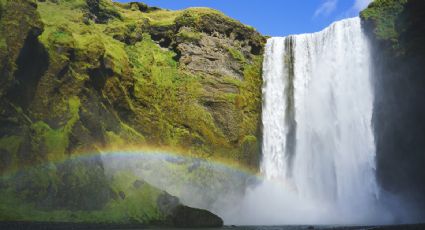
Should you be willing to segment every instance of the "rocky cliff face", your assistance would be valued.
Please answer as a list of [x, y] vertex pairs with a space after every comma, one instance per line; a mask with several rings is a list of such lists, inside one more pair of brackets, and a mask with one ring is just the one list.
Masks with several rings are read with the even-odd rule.
[[[196, 156], [228, 159], [256, 169], [259, 158], [261, 99], [261, 69], [264, 38], [253, 29], [227, 17], [218, 11], [204, 8], [195, 8], [179, 11], [169, 11], [147, 6], [142, 3], [119, 4], [108, 0], [13, 0], [0, 0], [0, 172], [18, 172], [19, 179], [5, 180], [1, 185], [9, 195], [18, 192], [17, 200], [34, 201], [36, 207], [53, 209], [59, 207], [71, 210], [101, 210], [111, 206], [111, 200], [123, 200], [120, 191], [111, 188], [111, 179], [105, 176], [100, 157], [94, 157], [89, 161], [71, 160], [87, 152], [95, 153], [107, 148], [126, 148], [133, 146], [158, 146], [178, 149]], [[136, 212], [122, 219], [146, 222], [163, 218], [155, 204], [141, 213]], [[35, 216], [18, 213], [4, 214], [10, 210], [0, 210], [2, 217], [9, 215], [11, 219], [21, 216]], [[142, 197], [151, 190], [138, 192]], [[21, 170], [28, 167], [35, 171]]]
[[418, 206], [418, 210], [425, 210], [425, 171], [423, 167], [425, 163], [425, 111], [423, 95], [425, 94], [425, 13], [425, 2], [420, 0], [375, 0], [361, 15], [373, 43], [376, 70], [375, 87], [376, 92], [374, 118], [375, 134], [377, 145], [377, 167], [378, 177], [383, 188], [396, 194], [402, 195], [408, 200]]

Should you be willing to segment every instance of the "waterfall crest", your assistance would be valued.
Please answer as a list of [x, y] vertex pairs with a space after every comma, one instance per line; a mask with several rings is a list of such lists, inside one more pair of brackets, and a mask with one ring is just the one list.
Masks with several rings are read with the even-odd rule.
[[386, 221], [379, 218], [383, 213], [378, 206], [379, 192], [375, 174], [375, 144], [372, 126], [373, 96], [371, 81], [371, 55], [368, 41], [363, 33], [360, 18], [352, 18], [335, 23], [321, 32], [310, 34], [270, 38], [267, 42], [263, 67], [263, 135], [263, 159], [261, 165], [261, 172], [266, 179], [260, 186], [247, 191], [243, 210], [254, 208], [257, 213], [267, 213], [264, 217], [256, 216], [263, 222], [278, 224], [361, 224]]

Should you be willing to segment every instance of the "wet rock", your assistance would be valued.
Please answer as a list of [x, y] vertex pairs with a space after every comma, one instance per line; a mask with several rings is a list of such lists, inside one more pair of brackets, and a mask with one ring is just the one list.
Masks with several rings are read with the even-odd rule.
[[206, 210], [199, 209], [186, 206], [181, 204], [178, 198], [170, 195], [168, 193], [164, 193], [159, 196], [157, 201], [159, 209], [166, 215], [166, 223], [174, 227], [185, 228], [210, 227], [223, 227], [223, 220], [216, 215]]
[[97, 23], [105, 23], [109, 21], [110, 19], [115, 18], [120, 18], [121, 20], [121, 16], [118, 11], [117, 11], [111, 6], [112, 2], [108, 2], [107, 0], [86, 0], [86, 1], [88, 8], [88, 13], [86, 16], [92, 19]]
[[159, 210], [163, 213], [167, 214], [167, 215], [171, 213], [173, 209], [179, 205], [180, 203], [178, 198], [169, 194], [165, 192], [160, 195], [159, 195], [157, 199], [157, 203]]
[[168, 217], [174, 227], [188, 227], [192, 228], [205, 227], [223, 227], [223, 220], [216, 215], [206, 210], [198, 209], [180, 205], [173, 210], [172, 214]]
[[133, 186], [134, 188], [138, 188], [142, 187], [145, 183], [146, 182], [139, 180], [137, 180], [133, 182]]
[[119, 193], [118, 193], [121, 199], [124, 200], [126, 197], [125, 193], [123, 191], [119, 191]]

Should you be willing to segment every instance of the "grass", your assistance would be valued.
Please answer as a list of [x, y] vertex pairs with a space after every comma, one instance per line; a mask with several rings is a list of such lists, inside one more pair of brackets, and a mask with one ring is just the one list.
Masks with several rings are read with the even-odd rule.
[[202, 36], [202, 34], [198, 32], [194, 32], [188, 29], [181, 29], [178, 34], [177, 36], [185, 41], [191, 42], [195, 42], [201, 40]]
[[240, 62], [245, 63], [246, 63], [246, 61], [245, 56], [241, 53], [242, 52], [234, 48], [228, 47], [226, 47], [227, 51], [229, 52], [233, 59], [234, 59]]

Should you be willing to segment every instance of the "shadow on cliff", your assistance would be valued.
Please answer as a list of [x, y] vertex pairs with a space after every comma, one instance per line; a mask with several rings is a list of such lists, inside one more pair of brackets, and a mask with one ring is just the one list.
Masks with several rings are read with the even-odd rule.
[[425, 1], [412, 0], [407, 2], [402, 12], [396, 17], [395, 28], [398, 35], [397, 42], [377, 39], [372, 34], [372, 30], [376, 26], [366, 21], [367, 32], [372, 38], [375, 71], [374, 86], [375, 94], [374, 115], [373, 119], [377, 151], [377, 176], [382, 188], [388, 192], [402, 196], [408, 206], [416, 206], [417, 213], [411, 213], [413, 219], [423, 219], [425, 215], [425, 118], [425, 100], [423, 96], [425, 92], [425, 80], [424, 76], [425, 70], [425, 17], [423, 13], [425, 9]]
[[19, 54], [18, 58], [16, 62], [17, 69], [14, 74], [15, 76], [15, 81], [14, 85], [9, 91], [8, 96], [10, 100], [23, 108], [27, 108], [32, 101], [36, 91], [38, 83], [41, 78], [47, 70], [49, 65], [49, 57], [47, 52], [44, 46], [40, 43], [38, 39], [38, 35], [30, 33], [27, 37], [25, 41], [24, 45]]

